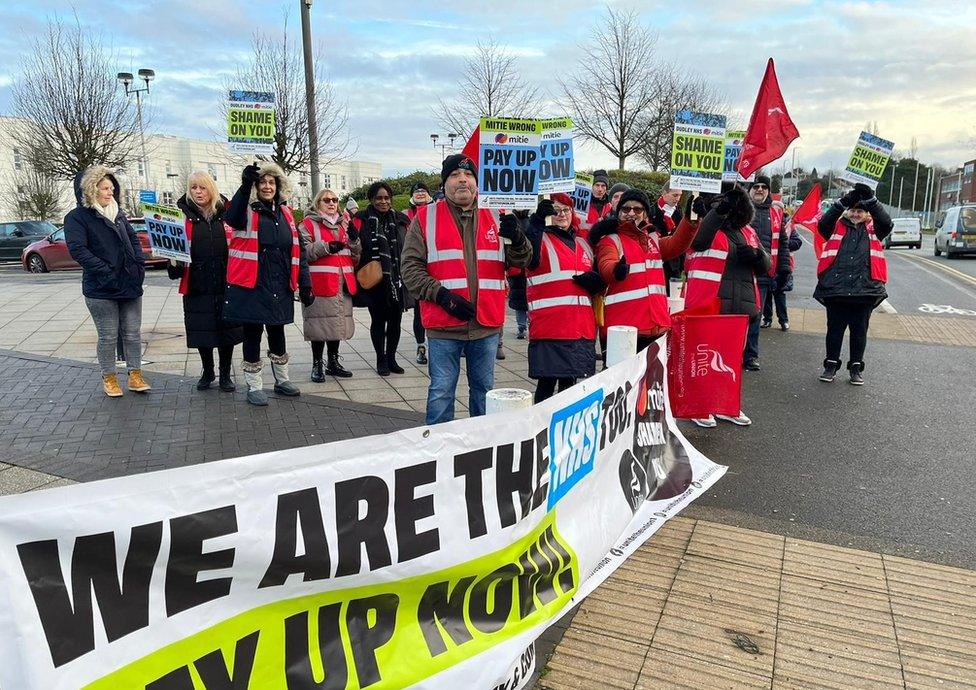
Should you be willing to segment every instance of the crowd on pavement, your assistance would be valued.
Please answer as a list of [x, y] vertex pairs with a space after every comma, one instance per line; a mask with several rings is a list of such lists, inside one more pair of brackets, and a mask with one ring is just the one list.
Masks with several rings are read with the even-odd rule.
[[[484, 414], [509, 307], [515, 312], [516, 338], [528, 338], [529, 377], [537, 381], [534, 399], [537, 403], [597, 372], [610, 326], [634, 326], [640, 349], [669, 332], [671, 280], [681, 279], [685, 311], [746, 315], [749, 324], [742, 359], [744, 370], [760, 371], [760, 329], [771, 327], [774, 313], [782, 331], [790, 330], [786, 294], [793, 289], [794, 254], [804, 243], [780, 202], [774, 200], [769, 178], [761, 174], [746, 187], [726, 182], [719, 194], [692, 194], [665, 187], [656, 200], [595, 170], [589, 212], [579, 215], [570, 196], [560, 193], [542, 198], [533, 212], [498, 213], [478, 208], [477, 166], [467, 155], [453, 154], [443, 161], [439, 191], [415, 183], [406, 213], [393, 209], [393, 187], [381, 180], [370, 185], [363, 210], [351, 198], [344, 208], [333, 189], [320, 190], [298, 223], [289, 203], [289, 182], [280, 167], [267, 161], [244, 167], [240, 185], [228, 201], [207, 172], [194, 172], [177, 204], [185, 216], [191, 263], [170, 263], [169, 276], [180, 283], [188, 348], [198, 350], [202, 367], [197, 389], [236, 390], [231, 374], [234, 349], [240, 343], [247, 403], [267, 406], [264, 354], [269, 362], [275, 394], [296, 397], [301, 391], [289, 376], [285, 326], [294, 322], [296, 294], [302, 310], [303, 334], [312, 351], [311, 381], [353, 376], [342, 364], [341, 344], [354, 334], [353, 308], [367, 308], [379, 376], [403, 374], [397, 359], [403, 314], [411, 310], [417, 362], [428, 366], [427, 424], [453, 420], [455, 395], [464, 358], [471, 416]], [[122, 341], [129, 391], [144, 392], [152, 388], [141, 372], [140, 329], [145, 267], [139, 241], [120, 206], [121, 184], [113, 169], [98, 165], [76, 175], [77, 207], [65, 217], [65, 243], [82, 268], [82, 291], [98, 334], [97, 354], [106, 396], [124, 395], [116, 373], [116, 342]], [[869, 187], [858, 183], [823, 214], [815, 230], [825, 242], [818, 258], [816, 297], [826, 308], [827, 323], [822, 381], [832, 382], [840, 369], [844, 333], [850, 331], [849, 376], [851, 384], [864, 384], [864, 355], [871, 312], [886, 296], [887, 269], [881, 244], [893, 223]], [[742, 411], [736, 416], [713, 415], [692, 421], [703, 427], [715, 427], [719, 418], [743, 426], [752, 423]]]

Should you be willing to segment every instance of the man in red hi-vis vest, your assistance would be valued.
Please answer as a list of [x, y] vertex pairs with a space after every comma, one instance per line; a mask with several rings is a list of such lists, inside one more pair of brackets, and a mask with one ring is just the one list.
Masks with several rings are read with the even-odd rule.
[[850, 332], [850, 355], [848, 363], [851, 385], [863, 385], [864, 356], [871, 313], [886, 297], [887, 266], [881, 242], [891, 233], [892, 223], [890, 217], [867, 185], [859, 183], [826, 211], [818, 224], [817, 233], [826, 240], [817, 267], [818, 282], [813, 297], [825, 306], [827, 314], [826, 355], [821, 381], [832, 382], [841, 364], [840, 356], [845, 330]]
[[[783, 224], [783, 208], [774, 204], [771, 196], [770, 177], [759, 174], [749, 189], [749, 195], [754, 207], [754, 218], [750, 225], [755, 232], [764, 250], [770, 255], [771, 267], [767, 274], [756, 277], [759, 294], [759, 304], [761, 309], [776, 285], [776, 270], [780, 254], [786, 252], [789, 239]], [[765, 326], [759, 321], [750, 322], [743, 367], [751, 371], [760, 371], [759, 352], [759, 342], [760, 328]]]
[[469, 390], [469, 412], [471, 416], [484, 415], [486, 393], [494, 385], [494, 366], [500, 332], [505, 320], [506, 266], [526, 267], [531, 257], [531, 247], [514, 216], [506, 213], [497, 224], [489, 210], [477, 208], [477, 180], [474, 162], [462, 154], [454, 154], [444, 159], [441, 174], [445, 198], [422, 208], [407, 231], [401, 262], [401, 275], [407, 290], [420, 301], [421, 317], [428, 336], [428, 369], [430, 377], [426, 414], [427, 425], [453, 420], [461, 355], [465, 355]]

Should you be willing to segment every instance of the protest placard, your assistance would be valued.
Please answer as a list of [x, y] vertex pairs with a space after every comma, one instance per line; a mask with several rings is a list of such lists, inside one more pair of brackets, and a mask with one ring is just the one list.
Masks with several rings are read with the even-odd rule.
[[478, 208], [517, 210], [536, 208], [539, 190], [540, 124], [538, 120], [524, 120], [487, 117], [480, 120], [479, 162], [478, 169], [479, 195]]
[[726, 131], [725, 142], [725, 161], [723, 173], [723, 181], [740, 182], [751, 182], [755, 180], [755, 172], [748, 178], [743, 178], [736, 169], [736, 166], [743, 150], [743, 142], [746, 132], [740, 130]]
[[874, 190], [883, 175], [893, 150], [894, 144], [875, 135], [862, 131], [844, 171], [839, 177], [854, 183], [864, 183]]
[[574, 209], [576, 213], [580, 218], [585, 219], [589, 212], [590, 203], [592, 198], [592, 187], [594, 179], [592, 175], [580, 172], [576, 172], [574, 180], [574, 188], [571, 194], [574, 201]]
[[575, 174], [573, 136], [573, 121], [568, 118], [540, 120], [541, 139], [540, 152], [538, 193], [542, 195], [560, 192], [572, 192], [575, 186]]
[[676, 114], [672, 146], [670, 187], [676, 189], [704, 192], [720, 192], [725, 166], [725, 152], [726, 117], [722, 115], [690, 112], [684, 109]]
[[275, 93], [238, 90], [230, 90], [227, 108], [227, 132], [228, 148], [231, 152], [246, 154], [273, 154], [276, 127], [275, 114]]
[[187, 263], [191, 263], [190, 252], [190, 242], [186, 235], [185, 218], [183, 214], [179, 209], [161, 205], [143, 203], [141, 207], [153, 255], [160, 258], [166, 258]]
[[283, 690], [298, 688], [523, 688], [532, 675], [535, 639], [614, 572], [659, 528], [712, 486], [726, 470], [701, 454], [682, 436], [668, 407], [666, 342], [662, 337], [642, 352], [529, 409], [377, 435], [0, 498], [0, 687], [12, 690], [94, 690], [240, 688]]

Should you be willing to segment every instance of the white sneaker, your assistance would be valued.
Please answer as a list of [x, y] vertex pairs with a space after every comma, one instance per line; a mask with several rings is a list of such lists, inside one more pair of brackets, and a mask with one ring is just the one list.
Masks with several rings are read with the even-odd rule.
[[727, 421], [739, 426], [748, 426], [752, 424], [752, 420], [740, 411], [739, 416], [732, 416], [715, 414], [715, 417], [720, 420]]
[[711, 415], [705, 418], [696, 418], [690, 419], [694, 424], [702, 428], [715, 428], [717, 424], [715, 417]]

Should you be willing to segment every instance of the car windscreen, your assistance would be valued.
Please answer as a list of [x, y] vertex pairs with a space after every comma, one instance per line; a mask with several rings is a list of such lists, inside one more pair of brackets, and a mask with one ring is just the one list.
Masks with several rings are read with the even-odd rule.
[[966, 234], [976, 234], [976, 207], [972, 207], [970, 208], [964, 208], [960, 209], [958, 230]]
[[893, 219], [893, 228], [900, 230], [918, 230], [920, 227], [920, 223], [918, 219], [910, 218], [904, 218], [902, 219]]
[[22, 232], [24, 236], [39, 237], [44, 237], [58, 230], [52, 223], [45, 221], [21, 221], [16, 223], [16, 227]]

